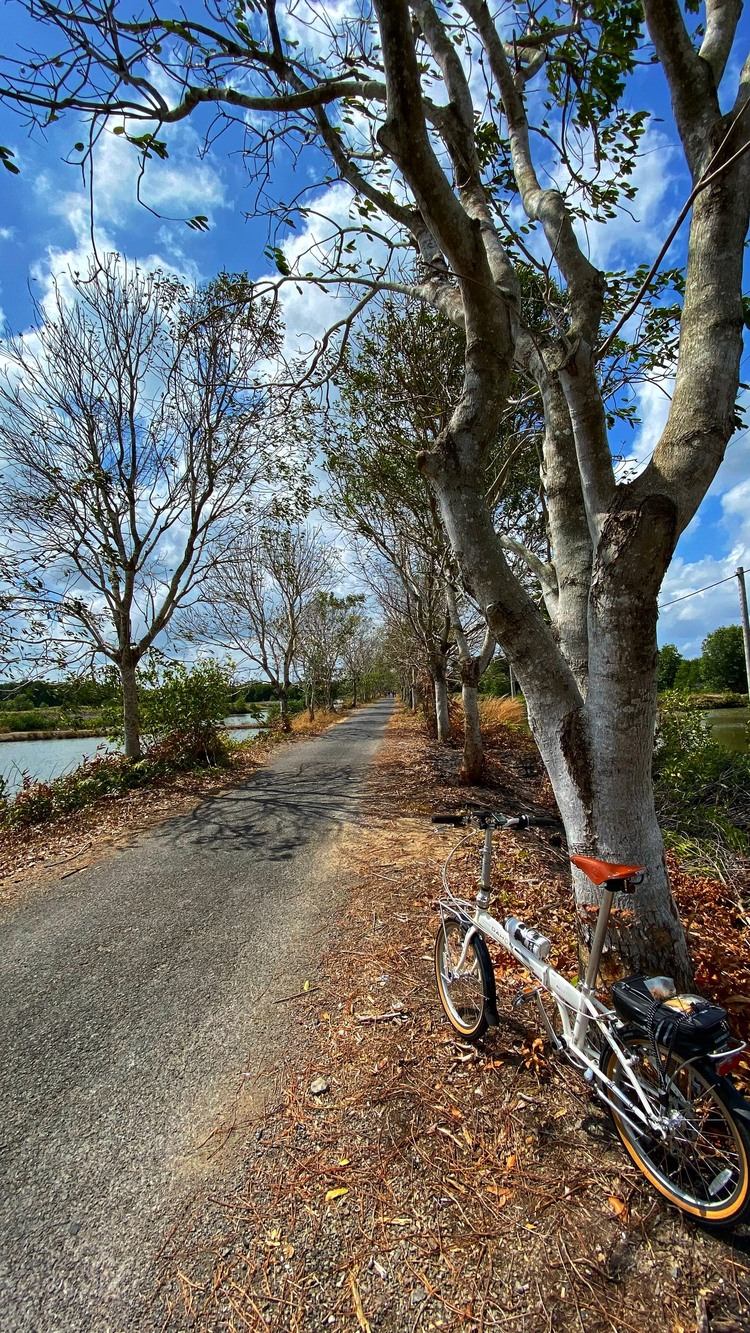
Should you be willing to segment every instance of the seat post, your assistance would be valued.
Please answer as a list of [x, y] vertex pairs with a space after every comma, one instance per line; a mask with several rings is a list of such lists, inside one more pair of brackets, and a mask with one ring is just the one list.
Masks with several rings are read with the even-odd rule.
[[[584, 981], [580, 988], [583, 995], [589, 996], [595, 991], [597, 974], [599, 969], [614, 893], [608, 886], [611, 881], [604, 883], [601, 901]], [[579, 1011], [574, 1026], [572, 1043], [576, 1046], [582, 1046], [591, 1019], [585, 1014]]]
[[609, 886], [612, 881], [607, 881], [604, 885], [586, 972], [583, 988], [587, 993], [594, 990], [601, 960], [611, 910], [614, 899], [614, 891]]

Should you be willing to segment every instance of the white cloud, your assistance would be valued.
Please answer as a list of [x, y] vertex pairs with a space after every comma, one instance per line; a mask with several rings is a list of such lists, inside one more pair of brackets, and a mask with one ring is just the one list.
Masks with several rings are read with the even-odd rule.
[[720, 626], [740, 621], [738, 584], [734, 574], [739, 565], [750, 571], [750, 543], [746, 536], [738, 539], [729, 554], [722, 557], [708, 555], [690, 563], [676, 557], [667, 573], [661, 590], [658, 638], [660, 643], [673, 642], [685, 658], [700, 656], [702, 642], [707, 634]]
[[[582, 244], [593, 264], [605, 271], [627, 266], [633, 262], [651, 262], [660, 250], [673, 212], [676, 217], [678, 206], [670, 207], [668, 199], [682, 165], [681, 156], [676, 146], [657, 128], [651, 126], [646, 130], [639, 147], [630, 181], [637, 191], [636, 198], [614, 218], [603, 222], [589, 222], [584, 226], [579, 220], [575, 225]], [[612, 172], [604, 169], [601, 174], [603, 180]]]
[[[136, 150], [121, 136], [108, 132], [101, 136], [95, 150], [94, 189], [96, 250], [101, 254], [113, 251], [126, 254], [144, 269], [158, 268], [195, 281], [201, 276], [180, 245], [180, 235], [174, 225], [165, 225], [158, 234], [166, 253], [138, 254], [132, 241], [139, 233], [138, 221], [143, 215], [143, 204], [138, 199], [139, 158]], [[214, 166], [196, 161], [200, 140], [190, 126], [180, 126], [169, 146], [170, 158], [166, 161], [152, 161], [140, 188], [141, 197], [151, 209], [169, 219], [182, 220], [199, 212], [211, 217], [212, 211], [226, 206], [226, 195], [222, 177]], [[33, 185], [40, 214], [61, 219], [72, 233], [73, 244], [67, 247], [54, 242], [32, 268], [32, 277], [41, 285], [41, 300], [47, 299], [55, 278], [69, 271], [85, 270], [92, 247], [90, 206], [87, 191], [60, 188], [60, 176], [55, 172], [39, 172]]]
[[[181, 126], [169, 136], [168, 144], [169, 158], [165, 161], [154, 159], [148, 162], [140, 186], [141, 199], [157, 213], [179, 220], [200, 213], [210, 215], [211, 211], [224, 205], [226, 201], [224, 184], [217, 168], [208, 162], [197, 160], [201, 141], [190, 126]], [[136, 149], [122, 136], [107, 131], [97, 145], [94, 177], [96, 214], [100, 223], [122, 225], [131, 220], [134, 211], [142, 207], [137, 198], [140, 173], [140, 159]]]

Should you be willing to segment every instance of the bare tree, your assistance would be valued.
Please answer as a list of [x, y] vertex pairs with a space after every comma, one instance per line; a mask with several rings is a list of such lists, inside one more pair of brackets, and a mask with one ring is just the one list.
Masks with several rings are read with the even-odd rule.
[[260, 668], [279, 698], [282, 730], [290, 730], [289, 694], [305, 612], [331, 577], [330, 550], [320, 530], [267, 519], [256, 531], [241, 537], [218, 559], [204, 582], [199, 601], [186, 611], [182, 619], [183, 631], [190, 638], [196, 638], [236, 651]]
[[[352, 254], [350, 226], [337, 229], [330, 282], [348, 281], [363, 302], [384, 282], [403, 288], [403, 273], [386, 266], [409, 243], [420, 260], [414, 291], [464, 329], [464, 374], [449, 420], [423, 462], [464, 580], [521, 681], [533, 729], [563, 815], [570, 848], [617, 862], [644, 863], [648, 873], [634, 905], [635, 927], [612, 934], [611, 951], [629, 968], [672, 971], [681, 983], [690, 975], [689, 953], [668, 886], [650, 776], [655, 712], [657, 594], [676, 543], [703, 499], [734, 431], [743, 330], [742, 281], [750, 201], [750, 69], [738, 0], [705, 0], [698, 18], [672, 0], [627, 0], [616, 6], [516, 2], [495, 16], [484, 0], [374, 0], [372, 13], [354, 5], [350, 15], [268, 3], [174, 19], [150, 11], [140, 24], [107, 0], [80, 0], [65, 6], [27, 1], [43, 51], [6, 56], [3, 96], [43, 122], [70, 109], [90, 116], [94, 136], [108, 115], [127, 128], [136, 151], [159, 157], [170, 125], [209, 110], [241, 124], [262, 193], [272, 143], [287, 132], [327, 153], [331, 172], [351, 185], [365, 240], [377, 234], [381, 248], [371, 261]], [[653, 62], [669, 90], [671, 121], [688, 181], [685, 201], [650, 270], [606, 278], [591, 262], [574, 224], [579, 217], [605, 223], [635, 198], [634, 163], [650, 115], [657, 109], [657, 75], [635, 87], [630, 78], [644, 60]], [[545, 613], [512, 571], [486, 499], [486, 461], [511, 391], [514, 367], [541, 399], [545, 421], [541, 475], [551, 558], [530, 560], [545, 600]], [[675, 374], [668, 418], [650, 460], [629, 480], [616, 477], [605, 401], [609, 384], [633, 374]], [[658, 269], [681, 225], [687, 228], [687, 260], [670, 309]], [[538, 275], [538, 300], [524, 299], [520, 274], [527, 266]], [[576, 896], [584, 904], [594, 891], [576, 871]], [[280, 220], [294, 219], [295, 201], [285, 200]], [[283, 274], [290, 264], [280, 245], [276, 257]]]
[[136, 668], [188, 594], [200, 585], [215, 558], [216, 545], [242, 516], [270, 443], [267, 395], [253, 380], [255, 364], [278, 346], [279, 326], [265, 301], [255, 302], [246, 279], [222, 277], [198, 292], [160, 274], [144, 274], [109, 255], [104, 265], [73, 279], [70, 293], [57, 284], [51, 311], [38, 310], [39, 327], [4, 344], [0, 399], [0, 457], [5, 467], [0, 513], [13, 530], [15, 547], [23, 568], [23, 595], [45, 619], [70, 661], [77, 653], [103, 657], [116, 666], [122, 683], [125, 751], [132, 758], [140, 754]]
[[383, 640], [383, 627], [376, 624], [366, 615], [358, 615], [350, 633], [342, 646], [342, 659], [352, 687], [352, 706], [356, 707], [361, 700], [372, 697], [372, 690], [376, 678], [382, 680], [386, 667]]
[[320, 591], [307, 605], [302, 617], [297, 647], [297, 669], [303, 683], [310, 721], [314, 720], [317, 697], [321, 694], [326, 709], [332, 709], [334, 680], [338, 666], [342, 660], [347, 642], [355, 631], [359, 620], [359, 609], [363, 599], [359, 593], [340, 597], [329, 591]]

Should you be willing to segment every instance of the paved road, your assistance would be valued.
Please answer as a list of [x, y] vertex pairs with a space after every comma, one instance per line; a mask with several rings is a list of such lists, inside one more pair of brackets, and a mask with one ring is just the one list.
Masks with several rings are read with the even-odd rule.
[[359, 712], [317, 739], [285, 749], [246, 786], [204, 803], [192, 815], [170, 821], [129, 849], [63, 883], [32, 894], [0, 918], [0, 1328], [5, 1333], [119, 1333], [145, 1328], [155, 1253], [181, 1206], [211, 1169], [199, 1144], [230, 1116], [238, 1084], [253, 1084], [293, 1036], [289, 1006], [273, 1002], [302, 988], [324, 946], [341, 890], [335, 873], [336, 847], [356, 815], [362, 780], [378, 746], [392, 708], [383, 702]]

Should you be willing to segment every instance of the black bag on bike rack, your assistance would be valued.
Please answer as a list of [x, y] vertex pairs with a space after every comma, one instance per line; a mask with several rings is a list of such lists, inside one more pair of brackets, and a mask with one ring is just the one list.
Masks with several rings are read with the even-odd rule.
[[648, 1033], [659, 1043], [684, 1055], [691, 1055], [708, 1052], [721, 1045], [729, 1035], [726, 1009], [697, 995], [664, 994], [663, 978], [647, 978], [642, 974], [636, 974], [613, 984], [611, 991], [615, 1009], [622, 1018]]

